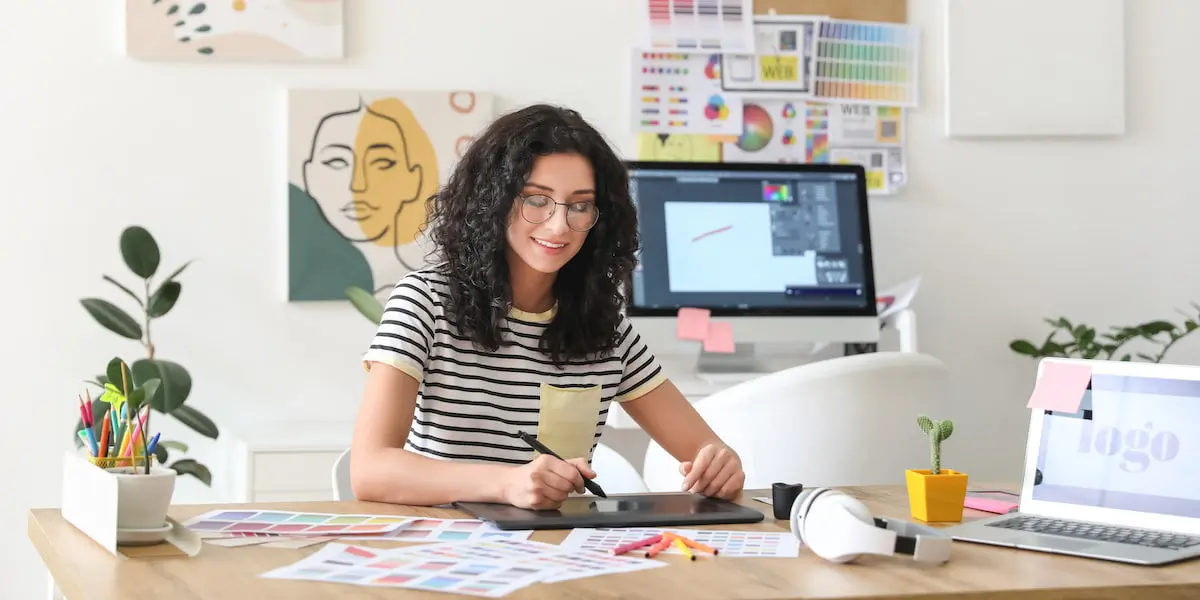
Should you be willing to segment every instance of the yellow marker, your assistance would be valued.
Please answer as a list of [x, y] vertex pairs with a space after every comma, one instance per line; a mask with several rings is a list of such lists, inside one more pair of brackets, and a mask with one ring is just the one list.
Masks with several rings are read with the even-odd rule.
[[691, 561], [695, 561], [695, 555], [691, 550], [683, 541], [683, 540], [677, 537], [673, 538], [672, 543], [686, 555]]

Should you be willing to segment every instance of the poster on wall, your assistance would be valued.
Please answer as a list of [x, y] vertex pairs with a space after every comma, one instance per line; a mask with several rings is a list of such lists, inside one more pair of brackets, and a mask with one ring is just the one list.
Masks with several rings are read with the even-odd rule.
[[745, 102], [743, 109], [743, 131], [736, 141], [723, 143], [722, 160], [729, 162], [809, 163], [826, 164], [862, 164], [866, 171], [868, 192], [874, 195], [896, 194], [907, 182], [907, 171], [904, 159], [904, 110], [900, 107], [853, 104], [828, 104], [801, 100], [756, 98]]
[[340, 59], [344, 57], [344, 0], [231, 0], [209, 1], [185, 0], [125, 0], [126, 52], [130, 58], [150, 60], [222, 62], [231, 61], [316, 61]]
[[723, 90], [739, 92], [744, 97], [759, 95], [808, 94], [812, 92], [812, 63], [815, 50], [815, 26], [819, 19], [812, 17], [784, 17], [756, 16], [755, 21], [755, 52], [740, 54], [726, 54], [722, 56], [721, 81]]
[[293, 301], [340, 300], [351, 285], [378, 293], [390, 289], [405, 273], [422, 268], [434, 259], [422, 230], [427, 217], [427, 200], [447, 178], [465, 149], [495, 116], [492, 95], [467, 91], [386, 91], [290, 90], [288, 112], [288, 300]]

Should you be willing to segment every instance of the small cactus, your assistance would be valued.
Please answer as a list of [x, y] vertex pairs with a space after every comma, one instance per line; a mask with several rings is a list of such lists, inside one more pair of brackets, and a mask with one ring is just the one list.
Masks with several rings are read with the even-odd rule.
[[931, 446], [931, 474], [940, 474], [941, 468], [941, 443], [951, 437], [953, 430], [953, 423], [949, 420], [933, 420], [926, 416], [922, 415], [917, 418], [917, 423], [920, 428], [929, 438]]

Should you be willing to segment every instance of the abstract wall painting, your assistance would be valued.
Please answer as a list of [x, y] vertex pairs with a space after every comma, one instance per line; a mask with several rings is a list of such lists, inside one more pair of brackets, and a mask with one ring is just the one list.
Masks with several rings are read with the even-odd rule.
[[344, 0], [126, 0], [126, 52], [129, 57], [143, 60], [230, 62], [328, 61], [344, 58]]
[[494, 119], [494, 99], [490, 94], [467, 91], [405, 91], [293, 90], [289, 92], [288, 135], [288, 301], [344, 300], [347, 286], [356, 286], [378, 294], [390, 290], [403, 275], [436, 261], [423, 229], [428, 215], [427, 201], [445, 181], [470, 142]]

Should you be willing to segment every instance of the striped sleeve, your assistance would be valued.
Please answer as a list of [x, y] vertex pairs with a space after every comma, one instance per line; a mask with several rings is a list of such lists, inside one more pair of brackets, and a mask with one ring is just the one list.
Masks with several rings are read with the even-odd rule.
[[617, 351], [622, 357], [623, 373], [615, 399], [619, 402], [625, 402], [637, 399], [659, 386], [666, 378], [656, 357], [633, 327], [629, 319], [623, 317], [620, 326], [622, 331]]
[[434, 338], [434, 300], [427, 280], [414, 273], [409, 273], [397, 283], [384, 307], [383, 316], [369, 348], [363, 358], [364, 369], [370, 370], [372, 363], [383, 363], [407, 373], [419, 382], [423, 380], [424, 372]]

